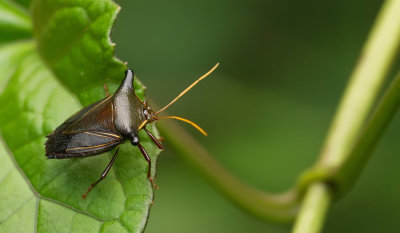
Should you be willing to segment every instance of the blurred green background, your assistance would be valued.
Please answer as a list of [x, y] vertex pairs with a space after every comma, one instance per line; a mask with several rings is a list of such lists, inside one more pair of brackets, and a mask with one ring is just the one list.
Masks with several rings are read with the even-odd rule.
[[[261, 189], [278, 192], [286, 190], [294, 184], [298, 175], [315, 161], [337, 105], [382, 1], [373, 0], [367, 1], [305, 1], [285, 0], [281, 1], [195, 0], [118, 1], [122, 8], [111, 37], [117, 45], [117, 56], [127, 63], [148, 88], [146, 94], [160, 106], [165, 104], [218, 61], [221, 65], [211, 78], [202, 82], [168, 111], [172, 114], [189, 118], [204, 128], [210, 134], [206, 138], [191, 128], [187, 127], [220, 162], [241, 179]], [[158, 162], [157, 183], [160, 187], [156, 192], [155, 200], [146, 232], [206, 232], [210, 233], [235, 232], [290, 232], [291, 226], [264, 222], [253, 218], [234, 206], [209, 185], [167, 145]], [[398, 144], [400, 121], [397, 117], [388, 130], [354, 189], [332, 207], [325, 225], [324, 232], [397, 232], [400, 228], [400, 186], [398, 181], [400, 160]]]

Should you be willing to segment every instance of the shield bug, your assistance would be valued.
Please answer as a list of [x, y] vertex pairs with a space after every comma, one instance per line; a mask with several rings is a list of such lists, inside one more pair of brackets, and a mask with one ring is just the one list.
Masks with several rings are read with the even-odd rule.
[[116, 148], [114, 155], [106, 168], [97, 181], [91, 185], [81, 198], [85, 199], [88, 193], [102, 180], [106, 177], [114, 162], [118, 153], [119, 148], [117, 146], [128, 140], [132, 143], [131, 144], [138, 147], [148, 164], [148, 168], [147, 177], [154, 187], [158, 188], [151, 178], [151, 160], [144, 147], [140, 144], [140, 140], [138, 134], [140, 130], [144, 130], [156, 145], [159, 149], [163, 149], [161, 143], [151, 132], [146, 129], [147, 124], [161, 119], [174, 118], [189, 123], [206, 136], [206, 132], [194, 123], [184, 118], [175, 116], [168, 116], [160, 117], [159, 114], [169, 107], [200, 81], [206, 77], [216, 69], [219, 64], [217, 63], [212, 69], [198, 79], [183, 91], [167, 105], [155, 113], [147, 102], [142, 102], [135, 93], [133, 83], [134, 75], [132, 70], [127, 70], [123, 81], [115, 93], [86, 107], [74, 114], [47, 136], [47, 140], [45, 144], [46, 154], [47, 158], [52, 159], [80, 158], [97, 155], [111, 150]]

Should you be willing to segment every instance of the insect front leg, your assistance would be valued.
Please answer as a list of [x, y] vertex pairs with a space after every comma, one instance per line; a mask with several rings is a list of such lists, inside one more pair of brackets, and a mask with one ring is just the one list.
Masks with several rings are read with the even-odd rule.
[[103, 89], [105, 90], [105, 94], [107, 98], [110, 94], [109, 93], [108, 85], [106, 83], [103, 85]]
[[143, 128], [148, 135], [160, 150], [164, 149], [163, 148], [160, 141], [149, 131], [145, 128]]
[[151, 160], [146, 151], [140, 143], [137, 144], [137, 145], [144, 157], [148, 163], [149, 167], [148, 168], [147, 176], [149, 180], [156, 189], [158, 189], [158, 186], [154, 183], [152, 178], [151, 177]]
[[107, 176], [115, 160], [119, 150], [119, 147], [118, 147], [115, 152], [113, 157], [112, 158], [110, 162], [106, 168], [103, 172], [100, 177], [95, 183], [91, 184], [87, 191], [82, 195], [82, 199], [86, 199], [87, 196], [90, 191], [101, 181]]

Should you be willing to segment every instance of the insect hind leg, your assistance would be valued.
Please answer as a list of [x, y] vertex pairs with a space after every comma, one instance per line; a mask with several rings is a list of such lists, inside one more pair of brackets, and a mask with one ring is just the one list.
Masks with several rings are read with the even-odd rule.
[[87, 191], [82, 195], [82, 199], [86, 199], [87, 196], [90, 191], [101, 181], [107, 176], [115, 160], [119, 150], [119, 147], [118, 147], [115, 152], [111, 160], [106, 168], [103, 172], [100, 177], [95, 183], [91, 184]]

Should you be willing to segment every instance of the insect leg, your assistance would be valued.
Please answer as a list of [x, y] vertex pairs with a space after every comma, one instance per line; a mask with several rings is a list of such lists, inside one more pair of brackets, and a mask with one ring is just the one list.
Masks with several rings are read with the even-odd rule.
[[149, 131], [145, 128], [143, 128], [145, 131], [153, 141], [160, 150], [164, 149], [163, 148], [160, 141]]
[[158, 189], [158, 187], [153, 181], [151, 177], [151, 160], [147, 153], [140, 143], [137, 144], [137, 145], [139, 148], [144, 157], [148, 163], [149, 167], [148, 168], [147, 176], [149, 180], [156, 189]]
[[109, 90], [107, 85], [106, 82], [103, 86], [103, 88], [105, 91], [106, 96], [107, 98], [110, 94], [109, 95]]
[[119, 150], [119, 147], [118, 147], [115, 152], [113, 157], [112, 158], [110, 162], [100, 177], [95, 183], [91, 184], [87, 191], [82, 195], [82, 199], [86, 199], [87, 196], [90, 191], [101, 181], [106, 177], [110, 170], [115, 160]]

